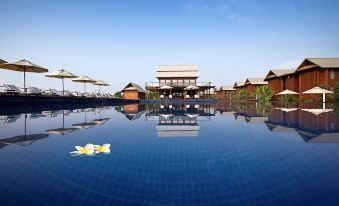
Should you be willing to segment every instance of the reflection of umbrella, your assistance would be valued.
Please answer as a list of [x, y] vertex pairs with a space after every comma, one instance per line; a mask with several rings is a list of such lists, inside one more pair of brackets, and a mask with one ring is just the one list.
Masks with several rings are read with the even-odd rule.
[[58, 70], [47, 75], [45, 75], [46, 77], [57, 78], [62, 79], [63, 91], [62, 89], [63, 93], [62, 93], [64, 96], [64, 78], [75, 78], [79, 77], [63, 69], [60, 70]]
[[26, 59], [11, 63], [6, 63], [0, 64], [0, 68], [6, 69], [9, 70], [24, 72], [24, 92], [26, 92], [26, 72], [41, 73], [48, 72], [48, 69], [46, 69], [33, 63], [28, 61]]
[[170, 117], [174, 115], [172, 114], [161, 114], [158, 116], [164, 117], [162, 118], [168, 119]]
[[281, 110], [285, 112], [289, 112], [298, 110], [298, 108], [275, 108]]
[[86, 110], [84, 110], [85, 116], [85, 122], [81, 123], [73, 124], [73, 127], [81, 129], [88, 129], [96, 125], [96, 123], [92, 122], [87, 122]]
[[291, 95], [300, 94], [298, 93], [287, 89], [281, 92], [276, 94], [277, 95]]
[[11, 137], [10, 138], [0, 139], [0, 144], [16, 144], [22, 146], [26, 146], [31, 144], [36, 141], [41, 139], [46, 138], [50, 135], [46, 134], [32, 134], [28, 135], [24, 134], [25, 135], [22, 135]]
[[76, 82], [84, 83], [84, 94], [86, 91], [86, 83], [94, 83], [97, 81], [95, 80], [94, 80], [86, 76], [81, 76], [77, 78], [76, 78], [71, 81]]
[[7, 61], [0, 59], [0, 64], [8, 63], [7, 62]]
[[327, 93], [331, 93], [331, 94], [334, 92], [324, 89], [323, 89], [319, 87], [315, 87], [311, 89], [304, 92], [302, 93], [307, 94], [323, 94], [323, 101], [324, 103], [326, 98], [325, 97], [326, 92]]
[[324, 109], [301, 109], [304, 111], [309, 112], [315, 115], [321, 115], [319, 114], [330, 112], [334, 110], [330, 109], [326, 109], [322, 108]]
[[21, 135], [8, 138], [2, 139], [0, 139], [0, 144], [16, 144], [22, 146], [30, 145], [31, 144], [35, 141], [45, 138], [46, 138], [50, 135], [46, 134], [33, 134], [27, 135], [27, 114], [25, 114], [24, 123], [24, 135]]
[[110, 86], [110, 85], [102, 80], [99, 80], [95, 82], [94, 85], [98, 85], [99, 87], [99, 94], [100, 92], [101, 86]]
[[93, 122], [99, 125], [103, 125], [104, 124], [112, 118], [100, 118], [98, 119], [94, 119]]
[[191, 119], [195, 118], [199, 116], [199, 114], [184, 114], [187, 116], [191, 118]]
[[65, 123], [64, 119], [65, 113], [63, 109], [62, 111], [63, 119], [62, 126], [63, 127], [59, 128], [47, 130], [46, 131], [52, 134], [59, 135], [63, 135], [63, 136], [76, 130], [78, 129], [76, 128], [65, 128], [64, 123]]

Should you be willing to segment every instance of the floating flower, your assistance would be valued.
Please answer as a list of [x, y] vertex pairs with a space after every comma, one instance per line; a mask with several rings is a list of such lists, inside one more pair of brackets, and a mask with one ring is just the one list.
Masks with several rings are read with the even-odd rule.
[[103, 144], [102, 146], [98, 145], [95, 145], [95, 151], [96, 149], [95, 153], [110, 153], [110, 144]]
[[71, 152], [71, 154], [80, 155], [93, 155], [94, 153], [94, 145], [92, 144], [87, 144], [85, 147], [77, 146], [74, 147], [78, 150]]

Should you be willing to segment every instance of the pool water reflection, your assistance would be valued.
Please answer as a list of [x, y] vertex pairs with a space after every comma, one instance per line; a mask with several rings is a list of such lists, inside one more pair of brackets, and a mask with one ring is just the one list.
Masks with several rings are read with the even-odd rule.
[[[299, 108], [287, 108], [245, 103], [218, 103], [201, 105], [126, 105], [111, 107], [104, 107], [18, 113], [5, 111], [0, 114], [0, 163], [2, 167], [0, 171], [0, 200], [2, 205], [154, 205], [336, 205], [339, 201], [339, 112], [333, 104], [325, 109]], [[69, 155], [76, 145], [85, 145], [89, 143], [97, 145], [110, 144], [110, 155], [80, 156]]]

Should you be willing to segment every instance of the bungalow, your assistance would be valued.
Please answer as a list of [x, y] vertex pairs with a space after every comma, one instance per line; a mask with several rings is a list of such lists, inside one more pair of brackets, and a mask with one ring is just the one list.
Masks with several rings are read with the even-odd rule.
[[257, 88], [262, 87], [260, 86], [266, 85], [269, 83], [263, 79], [265, 78], [248, 78], [247, 80], [246, 78], [244, 89], [250, 93], [251, 94], [255, 92]]
[[[270, 70], [266, 76], [264, 80], [268, 82], [268, 86], [273, 90], [275, 91], [275, 94], [283, 91], [287, 89], [290, 90], [297, 92], [299, 91], [299, 82], [298, 75], [296, 74], [294, 69], [282, 69], [278, 70]], [[277, 99], [277, 96], [273, 96], [273, 100]]]
[[[323, 85], [327, 85], [329, 89], [333, 91], [335, 86], [339, 81], [339, 58], [307, 58], [297, 67], [296, 72], [299, 78], [299, 92], [301, 93], [314, 87]], [[314, 98], [317, 96], [313, 94], [313, 96], [301, 94], [301, 96], [308, 98]]]
[[232, 86], [221, 86], [221, 87], [216, 89], [215, 94], [216, 99], [219, 100], [232, 100], [232, 95], [234, 94], [235, 90]]
[[232, 87], [237, 91], [238, 91], [244, 88], [245, 84], [245, 82], [235, 82], [234, 86]]
[[136, 100], [145, 99], [145, 95], [146, 91], [141, 87], [138, 85], [134, 83], [130, 82], [131, 83], [127, 84], [121, 92], [122, 92], [122, 95], [123, 99]]

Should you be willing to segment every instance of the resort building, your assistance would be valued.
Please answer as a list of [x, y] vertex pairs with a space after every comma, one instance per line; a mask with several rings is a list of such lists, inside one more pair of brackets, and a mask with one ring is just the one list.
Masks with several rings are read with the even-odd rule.
[[[283, 91], [287, 89], [296, 92], [300, 91], [299, 90], [299, 81], [298, 76], [295, 72], [295, 69], [281, 69], [279, 70], [270, 70], [266, 76], [264, 80], [268, 82], [268, 86], [276, 93], [282, 92]], [[272, 100], [278, 100], [278, 96], [273, 96]]]
[[247, 80], [246, 78], [244, 89], [250, 93], [251, 94], [253, 94], [256, 90], [258, 88], [264, 85], [266, 85], [269, 83], [263, 79], [265, 78], [248, 78]]
[[197, 80], [199, 76], [198, 69], [196, 65], [158, 65], [156, 73], [157, 82], [146, 82], [146, 89], [152, 92], [158, 93], [160, 99], [184, 99], [195, 98], [195, 99], [207, 97], [209, 98], [211, 94], [211, 89], [215, 88], [211, 84], [211, 82], [198, 82]]
[[245, 85], [245, 82], [235, 82], [234, 86], [232, 87], [237, 91], [238, 91], [242, 89], [244, 89]]
[[215, 92], [215, 96], [217, 100], [232, 100], [232, 98], [235, 92], [235, 88], [234, 90], [233, 86], [222, 86], [218, 88], [217, 88]]
[[131, 82], [132, 83], [127, 84], [121, 92], [122, 92], [122, 95], [123, 99], [134, 100], [136, 100], [145, 99], [145, 95], [146, 91], [143, 88], [136, 84]]
[[[329, 87], [327, 88], [333, 91], [336, 85], [339, 81], [339, 58], [306, 58], [297, 68], [295, 72], [297, 73], [299, 80], [299, 94], [314, 87], [323, 85]], [[316, 98], [318, 95], [305, 95], [301, 94], [300, 96], [307, 98]]]

